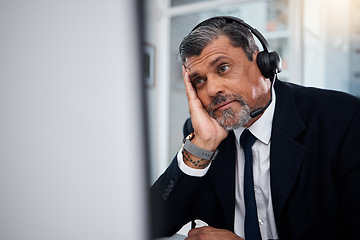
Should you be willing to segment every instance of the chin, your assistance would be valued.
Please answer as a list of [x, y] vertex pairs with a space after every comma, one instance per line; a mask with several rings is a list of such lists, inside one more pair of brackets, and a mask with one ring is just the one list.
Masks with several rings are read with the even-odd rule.
[[245, 125], [248, 121], [242, 121], [232, 122], [218, 121], [221, 126], [225, 129], [229, 131], [232, 130], [236, 129]]
[[249, 110], [247, 109], [243, 109], [239, 111], [236, 113], [230, 108], [223, 111], [221, 116], [216, 118], [217, 122], [225, 129], [229, 131], [240, 127], [243, 126], [251, 119]]

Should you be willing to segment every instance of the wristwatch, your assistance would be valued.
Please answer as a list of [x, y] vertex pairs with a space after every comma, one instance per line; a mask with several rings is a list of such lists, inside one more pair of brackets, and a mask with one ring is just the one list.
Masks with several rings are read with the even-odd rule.
[[185, 149], [185, 150], [193, 155], [202, 159], [208, 160], [212, 160], [211, 161], [215, 159], [218, 153], [218, 149], [217, 149], [214, 151], [208, 151], [201, 148], [193, 144], [191, 141], [194, 137], [195, 135], [194, 133], [190, 133], [185, 139], [183, 143], [183, 149]]

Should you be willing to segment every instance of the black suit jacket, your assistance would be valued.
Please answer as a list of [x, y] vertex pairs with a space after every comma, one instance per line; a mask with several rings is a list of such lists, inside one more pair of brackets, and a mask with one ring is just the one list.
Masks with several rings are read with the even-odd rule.
[[[304, 87], [279, 81], [275, 81], [276, 103], [271, 136], [270, 161], [270, 179], [272, 199], [276, 225], [278, 233], [280, 239], [360, 239], [360, 100], [345, 93]], [[154, 236], [164, 236], [171, 235], [178, 231], [183, 225], [192, 220], [201, 219], [213, 227], [234, 230], [235, 184], [235, 162], [236, 146], [233, 132], [229, 132], [228, 136], [219, 146], [219, 154], [204, 177], [192, 177], [185, 174], [178, 168], [176, 157], [168, 168], [152, 187], [151, 192], [153, 207], [153, 224]], [[189, 118], [184, 125], [184, 137], [193, 131]]]

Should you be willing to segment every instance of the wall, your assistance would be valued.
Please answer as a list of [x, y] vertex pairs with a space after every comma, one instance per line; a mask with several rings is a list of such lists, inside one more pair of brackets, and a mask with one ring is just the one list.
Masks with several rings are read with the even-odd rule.
[[156, 180], [161, 173], [165, 170], [169, 162], [169, 134], [170, 124], [169, 115], [170, 105], [169, 96], [170, 82], [169, 78], [170, 74], [169, 61], [170, 57], [169, 48], [169, 35], [167, 33], [170, 28], [169, 20], [166, 17], [167, 1], [159, 0], [149, 0], [145, 2], [145, 33], [144, 42], [154, 47], [155, 53], [155, 81], [154, 85], [146, 88], [146, 94], [147, 100], [146, 105], [148, 109], [147, 113], [148, 119], [149, 139], [151, 170], [151, 183]]

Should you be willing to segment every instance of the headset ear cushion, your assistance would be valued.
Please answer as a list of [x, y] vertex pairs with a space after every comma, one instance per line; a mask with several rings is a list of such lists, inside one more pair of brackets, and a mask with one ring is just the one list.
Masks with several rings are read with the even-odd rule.
[[278, 53], [276, 52], [270, 52], [270, 53], [262, 51], [258, 53], [257, 58], [257, 64], [262, 74], [265, 78], [270, 78], [272, 81], [272, 79], [274, 72], [281, 72], [282, 70], [282, 62], [280, 57]]
[[276, 69], [277, 73], [281, 72], [282, 70], [282, 61], [280, 55], [275, 51], [274, 51], [270, 53], [270, 60], [272, 68], [272, 69]]
[[271, 68], [270, 64], [269, 53], [262, 51], [258, 53], [257, 58], [257, 63], [258, 67], [262, 74], [265, 78], [269, 78], [270, 77], [272, 73], [271, 72]]

